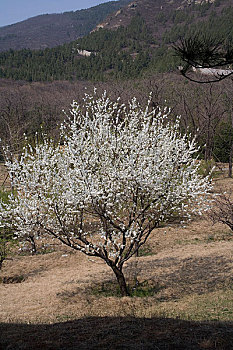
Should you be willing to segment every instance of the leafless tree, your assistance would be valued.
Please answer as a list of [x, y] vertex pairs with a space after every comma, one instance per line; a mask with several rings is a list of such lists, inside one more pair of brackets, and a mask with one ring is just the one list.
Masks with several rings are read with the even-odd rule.
[[177, 101], [175, 108], [175, 113], [181, 115], [181, 120], [184, 130], [188, 129], [196, 136], [199, 143], [203, 148], [205, 161], [209, 160], [213, 157], [213, 153], [215, 136], [217, 132], [217, 128], [219, 124], [225, 117], [227, 109], [224, 99], [225, 86], [221, 85], [210, 84], [206, 86], [195, 86], [191, 83], [187, 84], [178, 84], [176, 88], [176, 93], [174, 97]]
[[225, 194], [225, 193], [216, 197], [214, 206], [211, 210], [208, 216], [212, 219], [213, 223], [221, 222], [222, 223], [227, 225], [232, 231], [233, 229], [233, 202], [230, 196], [230, 194]]
[[229, 177], [232, 177], [233, 156], [233, 101], [232, 97], [233, 85], [233, 80], [232, 80], [227, 87], [226, 90], [225, 98], [227, 106], [228, 115], [229, 115], [231, 131], [231, 136], [229, 142], [229, 174], [228, 172]]

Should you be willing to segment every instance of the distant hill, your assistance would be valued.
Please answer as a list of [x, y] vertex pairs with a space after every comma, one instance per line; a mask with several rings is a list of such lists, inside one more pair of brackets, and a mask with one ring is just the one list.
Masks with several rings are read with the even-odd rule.
[[6, 51], [10, 49], [18, 50], [23, 48], [36, 49], [41, 49], [54, 47], [75, 40], [79, 37], [86, 35], [97, 26], [97, 24], [104, 20], [109, 14], [118, 10], [123, 6], [129, 3], [130, 0], [120, 0], [118, 1], [111, 1], [88, 9], [66, 12], [59, 14], [49, 14], [33, 17], [21, 22], [7, 26], [0, 27], [0, 51]]
[[219, 38], [233, 41], [233, 0], [198, 1], [184, 0], [135, 0], [109, 16], [95, 27], [91, 33], [73, 42], [49, 49], [33, 51], [34, 50], [9, 51], [0, 53], [0, 78], [11, 78], [16, 80], [39, 81], [68, 80], [100, 80], [136, 78], [152, 72], [168, 72], [176, 69], [180, 62], [175, 56], [171, 46], [181, 37], [190, 36], [200, 33]]
[[[175, 41], [179, 35], [184, 35], [184, 31], [188, 30], [201, 22], [201, 26], [205, 22], [211, 21], [223, 14], [226, 9], [233, 6], [233, 0], [134, 0], [120, 10], [114, 15], [109, 15], [101, 25], [97, 26], [96, 30], [100, 28], [115, 30], [121, 26], [125, 27], [129, 25], [132, 19], [136, 14], [140, 14], [151, 33], [158, 43], [167, 41], [166, 34], [170, 36], [171, 41]], [[219, 28], [212, 26], [212, 34], [215, 35]], [[230, 23], [226, 23], [229, 27], [230, 30]], [[233, 26], [231, 22], [231, 28], [233, 31]]]

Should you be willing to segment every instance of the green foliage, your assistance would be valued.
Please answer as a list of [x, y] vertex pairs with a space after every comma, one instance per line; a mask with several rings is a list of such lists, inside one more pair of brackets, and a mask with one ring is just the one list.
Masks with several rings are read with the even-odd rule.
[[[222, 10], [220, 15], [217, 15], [213, 9], [206, 21], [200, 20], [198, 11], [196, 15], [193, 19], [193, 16], [184, 16], [184, 21], [177, 22], [168, 30], [164, 32], [163, 39], [164, 43], [167, 44], [176, 42], [180, 38], [191, 37], [196, 35], [196, 34], [200, 33], [204, 36], [216, 38], [216, 40], [220, 40], [224, 39], [226, 40], [232, 41], [233, 37], [233, 28], [232, 24], [233, 18], [233, 7], [230, 6]], [[211, 4], [201, 5], [197, 5], [200, 10], [200, 13], [204, 15], [206, 11], [210, 8]]]
[[223, 121], [218, 125], [218, 129], [215, 138], [214, 154], [216, 158], [222, 162], [228, 162], [229, 160], [230, 151], [233, 144], [233, 129], [232, 125], [230, 121]]
[[[110, 14], [117, 10], [123, 6], [129, 3], [129, 0], [121, 0], [119, 1], [111, 1], [86, 9], [79, 10], [70, 12], [66, 12], [73, 20], [77, 22], [77, 28], [75, 28], [77, 32], [77, 37], [81, 36], [86, 35], [94, 28], [100, 23]], [[81, 20], [83, 25], [79, 25]]]
[[[55, 48], [35, 51], [25, 49], [17, 51], [10, 50], [6, 52], [0, 53], [0, 78], [11, 78], [16, 80], [37, 81], [70, 80], [90, 80], [95, 81], [102, 80], [138, 78], [146, 72], [168, 72], [175, 69], [182, 62], [175, 56], [171, 46], [180, 38], [191, 37], [200, 32], [204, 35], [214, 37], [218, 40], [223, 38], [227, 41], [233, 40], [233, 7], [216, 6], [208, 2], [204, 4], [192, 5], [186, 8], [174, 11], [170, 10], [161, 12], [155, 15], [154, 25], [160, 28], [162, 23], [166, 30], [157, 34], [155, 30], [149, 29], [143, 17], [138, 14], [132, 18], [131, 23], [126, 27], [120, 27], [116, 30], [101, 29], [75, 41]], [[77, 54], [77, 48], [81, 50], [87, 50], [93, 53], [89, 58]]]
[[[130, 296], [131, 297], [148, 297], [153, 296], [159, 292], [163, 287], [157, 284], [150, 280], [147, 280], [142, 282], [134, 281], [128, 284], [128, 289]], [[121, 297], [120, 289], [116, 282], [115, 281], [107, 281], [95, 286], [91, 291], [94, 295], [98, 296], [107, 297], [113, 296], [117, 297]]]
[[157, 49], [153, 52], [149, 66], [150, 71], [153, 72], [160, 72], [158, 73], [169, 72], [175, 70], [180, 64], [181, 62], [179, 58], [175, 56], [172, 50], [167, 48], [164, 44], [161, 47]]
[[139, 248], [138, 253], [138, 257], [144, 256], [148, 256], [153, 255], [152, 249], [151, 249], [149, 245], [145, 244], [143, 246]]
[[2, 278], [0, 278], [0, 283], [7, 284], [11, 284], [20, 283], [24, 281], [25, 280], [25, 276], [23, 275], [15, 275], [11, 276], [6, 276]]
[[0, 201], [4, 202], [2, 203], [7, 203], [9, 194], [9, 192], [7, 191], [0, 190]]
[[122, 7], [128, 4], [130, 0], [121, 0], [117, 1], [110, 1], [90, 8], [74, 11], [70, 11], [58, 14], [49, 14], [37, 16], [24, 21], [23, 23], [18, 22], [12, 26], [9, 26], [0, 28], [0, 42], [1, 44], [0, 51], [6, 51], [11, 48], [17, 50], [26, 47], [32, 49], [36, 49], [46, 47], [51, 47], [71, 41], [88, 34], [100, 23], [108, 16]]
[[204, 177], [209, 175], [213, 176], [214, 175], [213, 170], [213, 169], [215, 165], [215, 161], [212, 159], [210, 160], [204, 161], [206, 160], [201, 160], [199, 168], [199, 174], [203, 176]]
[[[65, 45], [50, 49], [34, 51], [25, 49], [18, 51], [11, 50], [0, 54], [0, 64], [1, 68], [0, 73], [0, 78], [12, 78], [17, 80], [38, 81], [67, 80], [83, 79], [94, 80], [102, 80], [106, 78], [130, 78], [139, 76], [148, 67], [149, 61], [149, 44], [153, 42], [153, 39], [143, 20], [140, 16], [136, 16], [126, 28], [121, 27], [115, 31], [110, 31], [102, 29], [76, 41]], [[89, 57], [83, 57], [77, 54], [77, 48], [87, 50], [94, 53]]]

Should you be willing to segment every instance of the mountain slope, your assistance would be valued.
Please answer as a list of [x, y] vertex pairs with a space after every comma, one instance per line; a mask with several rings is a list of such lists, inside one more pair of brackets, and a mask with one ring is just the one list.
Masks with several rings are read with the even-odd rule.
[[76, 11], [72, 11], [59, 14], [50, 14], [33, 17], [18, 23], [0, 28], [0, 51], [6, 51], [10, 49], [18, 50], [24, 48], [37, 49], [41, 49], [49, 47], [54, 47], [75, 40], [79, 37], [86, 35], [99, 23], [107, 16], [111, 13], [118, 10], [129, 2], [129, 0], [121, 0], [117, 1], [111, 1], [88, 9]]
[[92, 33], [75, 41], [56, 48], [35, 51], [27, 50], [4, 52], [0, 54], [0, 78], [12, 78], [16, 80], [40, 81], [63, 80], [98, 80], [135, 78], [153, 72], [167, 72], [175, 69], [180, 63], [179, 59], [174, 56], [174, 52], [171, 48], [173, 43], [181, 37], [193, 35], [199, 32], [221, 38], [233, 40], [233, 0], [216, 0], [212, 3], [208, 2], [199, 3], [180, 0], [163, 1], [163, 6], [161, 0], [136, 0], [110, 16], [106, 21], [99, 24]]
[[186, 30], [190, 25], [194, 25], [204, 21], [208, 21], [211, 16], [221, 16], [226, 8], [233, 6], [233, 0], [134, 0], [117, 12], [117, 16], [109, 15], [100, 27], [113, 30], [123, 26], [128, 26], [134, 16], [138, 13], [144, 19], [145, 23], [153, 36], [160, 43], [165, 33], [169, 31], [174, 31], [174, 28], [186, 25]]

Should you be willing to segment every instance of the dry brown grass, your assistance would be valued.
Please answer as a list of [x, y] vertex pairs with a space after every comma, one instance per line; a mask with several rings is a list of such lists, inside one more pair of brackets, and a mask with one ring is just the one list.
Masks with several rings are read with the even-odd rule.
[[10, 180], [8, 175], [7, 170], [3, 163], [0, 163], [0, 190], [6, 189], [4, 190], [6, 190], [10, 188]]
[[150, 240], [156, 254], [132, 259], [125, 268], [126, 276], [130, 279], [136, 275], [139, 281], [149, 280], [159, 287], [156, 296], [145, 298], [129, 298], [107, 297], [92, 295], [90, 288], [107, 280], [114, 280], [111, 270], [103, 263], [97, 259], [89, 259], [80, 253], [64, 249], [49, 254], [33, 256], [18, 256], [6, 262], [1, 273], [1, 277], [6, 280], [18, 275], [23, 281], [19, 283], [5, 283], [0, 285], [0, 298], [2, 302], [0, 314], [0, 322], [54, 322], [58, 320], [95, 316], [120, 316], [131, 315], [139, 317], [153, 317], [165, 312], [172, 316], [171, 310], [175, 309], [178, 317], [179, 311], [187, 310], [189, 301], [201, 296], [220, 290], [228, 290], [232, 282], [233, 261], [232, 257], [233, 251], [233, 240], [220, 240], [208, 242], [208, 231], [211, 227], [206, 226], [205, 233], [197, 235], [194, 224], [190, 226], [190, 234], [187, 239], [188, 229], [179, 229], [171, 228], [165, 237], [162, 231], [155, 233]]
[[[132, 259], [125, 268], [127, 279], [133, 279], [136, 275], [140, 282], [147, 280], [158, 289], [153, 296], [138, 298], [96, 295], [93, 291], [95, 287], [114, 279], [110, 269], [102, 262], [96, 259], [89, 259], [83, 254], [58, 245], [52, 253], [33, 256], [22, 256], [15, 254], [9, 260], [5, 261], [0, 276], [4, 283], [0, 283], [0, 329], [3, 338], [0, 337], [0, 349], [28, 349], [176, 349], [233, 349], [233, 334], [232, 330], [233, 312], [233, 290], [232, 286], [233, 266], [233, 244], [232, 233], [227, 227], [220, 224], [214, 226], [206, 219], [192, 221], [186, 228], [172, 226], [155, 230], [147, 243], [150, 254]], [[232, 180], [222, 179], [216, 182], [217, 187], [223, 186], [229, 188], [232, 184]], [[216, 325], [207, 321], [219, 321]]]

